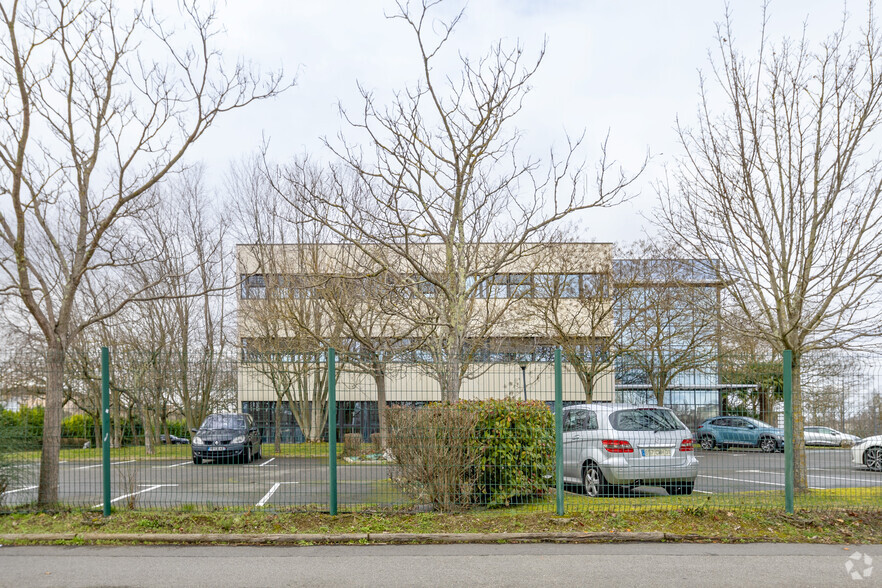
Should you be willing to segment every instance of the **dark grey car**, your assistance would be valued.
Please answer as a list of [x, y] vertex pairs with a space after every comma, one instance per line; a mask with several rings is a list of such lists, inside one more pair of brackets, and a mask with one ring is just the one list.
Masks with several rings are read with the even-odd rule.
[[218, 460], [223, 459], [234, 459], [247, 463], [261, 458], [261, 440], [258, 430], [254, 425], [252, 415], [237, 413], [232, 414], [211, 414], [204, 421], [198, 430], [194, 429], [194, 436], [191, 443], [193, 460], [194, 464], [201, 464], [204, 459]]

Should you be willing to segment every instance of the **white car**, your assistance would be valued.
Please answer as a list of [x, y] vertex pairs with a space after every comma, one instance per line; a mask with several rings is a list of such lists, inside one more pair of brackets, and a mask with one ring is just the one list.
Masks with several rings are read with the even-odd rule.
[[860, 441], [859, 437], [841, 432], [828, 427], [816, 426], [805, 426], [804, 433], [805, 444], [811, 446], [825, 446], [844, 447], [851, 446]]
[[851, 448], [852, 462], [857, 465], [864, 465], [874, 471], [882, 471], [882, 435], [878, 435], [865, 438]]

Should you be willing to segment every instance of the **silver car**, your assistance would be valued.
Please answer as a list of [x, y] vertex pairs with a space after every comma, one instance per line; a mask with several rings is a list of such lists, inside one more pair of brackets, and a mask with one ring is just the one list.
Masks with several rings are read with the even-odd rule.
[[656, 406], [600, 403], [567, 406], [563, 413], [563, 474], [566, 482], [583, 485], [588, 496], [594, 497], [641, 485], [663, 487], [671, 494], [692, 494], [699, 464], [694, 454], [692, 434], [670, 409]]
[[860, 438], [853, 435], [843, 433], [828, 427], [814, 426], [808, 426], [804, 428], [804, 437], [806, 445], [815, 446], [830, 446], [839, 447], [852, 446], [861, 440]]

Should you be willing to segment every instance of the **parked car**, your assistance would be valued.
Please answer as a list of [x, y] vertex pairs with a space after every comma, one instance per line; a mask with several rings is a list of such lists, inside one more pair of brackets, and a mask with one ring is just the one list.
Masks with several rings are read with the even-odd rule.
[[874, 471], [882, 472], [882, 434], [865, 438], [861, 440], [851, 448], [852, 460], [855, 465], [863, 465]]
[[260, 436], [251, 415], [238, 413], [232, 414], [212, 414], [207, 417], [199, 428], [193, 430], [192, 449], [193, 462], [200, 465], [204, 459], [218, 460], [225, 458], [230, 458], [249, 463], [255, 459], [260, 459], [262, 451]]
[[806, 445], [817, 446], [831, 446], [838, 447], [843, 446], [850, 447], [860, 441], [859, 437], [841, 432], [828, 427], [812, 426], [804, 427], [804, 439]]
[[718, 416], [706, 420], [697, 427], [696, 434], [696, 439], [703, 450], [711, 450], [717, 447], [725, 449], [731, 446], [756, 447], [767, 453], [778, 451], [783, 451], [784, 441], [784, 431], [768, 424], [749, 417], [731, 416]]
[[[189, 439], [184, 438], [169, 434], [169, 444], [189, 444]], [[166, 437], [163, 433], [159, 436], [159, 440], [161, 444], [166, 444]]]
[[623, 404], [593, 403], [566, 407], [563, 413], [563, 472], [565, 481], [582, 485], [588, 496], [595, 497], [642, 485], [663, 487], [671, 494], [692, 494], [699, 464], [694, 455], [691, 431], [669, 409], [656, 406], [639, 406]]

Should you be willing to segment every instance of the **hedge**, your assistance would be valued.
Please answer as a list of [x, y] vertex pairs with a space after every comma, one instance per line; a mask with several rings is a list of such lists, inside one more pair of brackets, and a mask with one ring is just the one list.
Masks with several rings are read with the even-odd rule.
[[474, 489], [473, 502], [490, 506], [506, 506], [516, 501], [543, 493], [554, 484], [554, 415], [543, 402], [503, 399], [459, 402], [457, 406], [476, 415], [477, 421], [473, 442], [481, 449]]
[[420, 408], [392, 408], [389, 414], [389, 445], [398, 468], [398, 480], [404, 489], [420, 500], [431, 502], [439, 510], [449, 510], [473, 505], [506, 506], [546, 492], [554, 483], [554, 414], [540, 401], [503, 400], [461, 401], [454, 404], [433, 404]]

